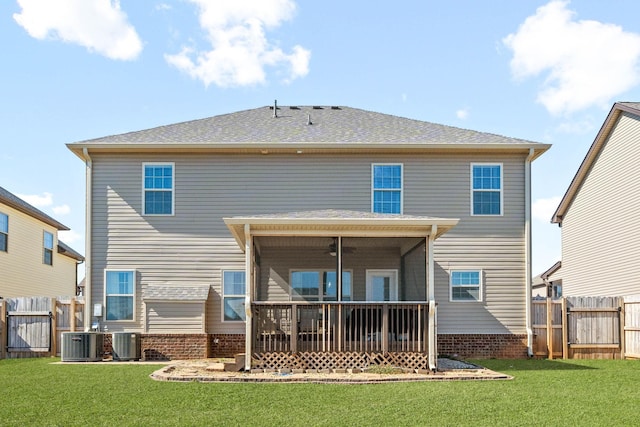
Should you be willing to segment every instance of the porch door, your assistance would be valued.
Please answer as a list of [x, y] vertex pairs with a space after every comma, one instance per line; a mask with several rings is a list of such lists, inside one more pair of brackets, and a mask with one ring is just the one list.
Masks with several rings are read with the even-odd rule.
[[398, 301], [398, 293], [397, 284], [398, 270], [366, 270], [366, 301]]

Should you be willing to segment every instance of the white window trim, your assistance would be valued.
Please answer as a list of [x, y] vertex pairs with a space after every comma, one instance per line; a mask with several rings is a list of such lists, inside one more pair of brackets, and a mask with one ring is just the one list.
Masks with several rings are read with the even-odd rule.
[[[101, 320], [103, 322], [113, 322], [117, 323], [136, 322], [137, 316], [137, 306], [136, 302], [137, 288], [137, 273], [136, 269], [126, 268], [108, 268], [104, 269], [103, 280], [103, 316]], [[131, 295], [133, 299], [133, 310], [132, 319], [107, 320], [107, 272], [133, 272], [133, 294]], [[129, 294], [114, 294], [110, 296], [129, 296]]]
[[9, 229], [9, 215], [4, 213], [5, 212], [0, 212], [0, 216], [1, 215], [6, 217], [7, 230], [5, 231], [7, 232], [0, 230], [0, 234], [2, 234], [6, 236], [5, 240], [6, 244], [6, 245], [5, 249], [0, 249], [0, 252], [8, 252]]
[[[55, 234], [45, 230], [43, 230], [43, 244], [42, 263], [45, 265], [53, 266], [54, 249], [56, 245], [56, 238]], [[45, 254], [47, 250], [51, 251], [51, 264], [45, 263]], [[51, 235], [51, 241], [52, 243], [51, 248], [47, 248], [46, 245], [46, 237], [47, 235]]]
[[[228, 297], [237, 298], [241, 298], [245, 301], [247, 287], [247, 283], [246, 270], [242, 269], [234, 268], [227, 268], [221, 270], [220, 282], [221, 288], [220, 287], [222, 297], [221, 300], [221, 322], [228, 324], [242, 324], [246, 323], [246, 320], [226, 320], [224, 311], [225, 307], [225, 298]], [[225, 294], [224, 289], [224, 278], [225, 272], [240, 272], [245, 273], [245, 293], [240, 295], [233, 294], [229, 295]]]
[[[470, 164], [470, 177], [469, 181], [470, 189], [470, 215], [480, 217], [495, 217], [504, 216], [504, 167], [503, 163], [493, 163], [495, 162], [481, 163], [476, 162]], [[498, 190], [493, 189], [489, 190], [481, 189], [473, 189], [473, 172], [474, 166], [500, 166], [500, 189]], [[473, 196], [475, 191], [486, 192], [492, 192], [499, 191], [500, 195], [500, 214], [475, 214], [474, 211], [473, 200]]]
[[[141, 186], [142, 188], [142, 208], [143, 216], [175, 216], [175, 207], [176, 185], [176, 173], [175, 162], [143, 162], [142, 165]], [[171, 214], [150, 214], [146, 212], [145, 195], [147, 191], [155, 191], [153, 190], [147, 190], [145, 187], [145, 167], [148, 166], [169, 166], [169, 164], [172, 168], [172, 186], [171, 191], [172, 195], [172, 199]], [[170, 190], [165, 189], [164, 189], [158, 191], [168, 191]]]
[[[294, 268], [289, 270], [289, 301], [294, 302], [307, 301], [303, 299], [293, 299], [293, 295], [292, 276], [293, 272], [312, 272], [320, 274], [319, 281], [319, 287], [322, 287], [321, 278], [322, 280], [322, 274], [326, 272], [334, 272], [335, 270], [331, 268], [310, 268], [298, 269]], [[349, 302], [353, 301], [353, 269], [343, 269], [342, 271], [343, 273], [347, 272], [351, 274], [351, 293]], [[319, 289], [318, 302], [324, 302], [324, 294], [322, 289]], [[336, 301], [328, 301], [331, 302], [338, 302]]]
[[[449, 302], [456, 303], [474, 303], [483, 302], [484, 282], [484, 274], [482, 269], [466, 268], [461, 268], [459, 269], [453, 269], [449, 270]], [[479, 298], [476, 300], [463, 300], [453, 299], [453, 289], [452, 278], [454, 272], [464, 273], [465, 272], [475, 272], [479, 273], [479, 288], [478, 292]]]
[[[371, 190], [370, 194], [371, 200], [371, 212], [374, 213], [374, 191], [400, 191], [400, 215], [404, 214], [404, 167], [403, 163], [371, 163], [371, 181], [370, 186]], [[378, 189], [374, 188], [374, 166], [400, 166], [401, 174], [401, 185], [400, 189]]]

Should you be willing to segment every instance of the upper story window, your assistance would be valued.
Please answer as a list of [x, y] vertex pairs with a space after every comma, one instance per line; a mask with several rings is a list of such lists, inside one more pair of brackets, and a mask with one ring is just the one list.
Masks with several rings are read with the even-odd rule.
[[471, 164], [472, 215], [502, 215], [502, 191], [503, 187], [502, 178], [502, 164]]
[[44, 231], [43, 238], [43, 263], [47, 265], [52, 265], [53, 259], [53, 254], [54, 238], [53, 234], [46, 231]]
[[479, 270], [459, 270], [455, 271], [451, 271], [450, 278], [450, 301], [482, 301], [482, 295], [481, 282], [482, 272]]
[[0, 212], [0, 251], [8, 252], [8, 215]]
[[105, 270], [105, 294], [106, 320], [133, 320], [134, 316], [135, 272], [131, 270], [121, 271]]
[[403, 164], [372, 164], [372, 212], [379, 213], [402, 214], [403, 210], [402, 202], [403, 202]]
[[[337, 288], [337, 276], [335, 271], [331, 270], [307, 270], [303, 271], [291, 271], [291, 299], [295, 301], [337, 301], [338, 297]], [[351, 301], [351, 271], [342, 271], [342, 301]]]
[[175, 167], [173, 163], [143, 163], [143, 189], [144, 193], [143, 198], [143, 203], [144, 215], [173, 215], [174, 211], [174, 171]]
[[246, 316], [245, 313], [245, 294], [246, 286], [245, 271], [239, 270], [235, 271], [223, 271], [223, 321], [244, 321]]

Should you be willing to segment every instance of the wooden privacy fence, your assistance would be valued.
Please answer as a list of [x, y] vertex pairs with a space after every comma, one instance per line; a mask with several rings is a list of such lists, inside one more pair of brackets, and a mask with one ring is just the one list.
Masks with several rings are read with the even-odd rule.
[[640, 358], [640, 296], [632, 297], [568, 297], [557, 299], [533, 300], [532, 314], [534, 338], [534, 355], [540, 357], [573, 359], [603, 359]]
[[20, 297], [16, 298], [0, 299], [0, 358], [16, 358], [50, 356], [60, 355], [61, 332], [83, 330], [84, 301], [82, 297]]

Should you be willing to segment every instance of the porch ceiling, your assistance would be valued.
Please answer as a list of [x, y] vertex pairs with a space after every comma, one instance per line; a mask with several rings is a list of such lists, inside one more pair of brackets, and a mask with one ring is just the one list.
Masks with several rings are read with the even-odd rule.
[[366, 212], [339, 210], [320, 210], [316, 211], [297, 212], [278, 214], [247, 216], [224, 218], [225, 223], [236, 240], [241, 249], [244, 250], [246, 241], [245, 230], [245, 225], [249, 226], [251, 234], [255, 236], [323, 236], [334, 237], [338, 236], [347, 237], [426, 237], [435, 232], [435, 238], [439, 237], [457, 224], [459, 219], [407, 215], [387, 214], [379, 214]]

